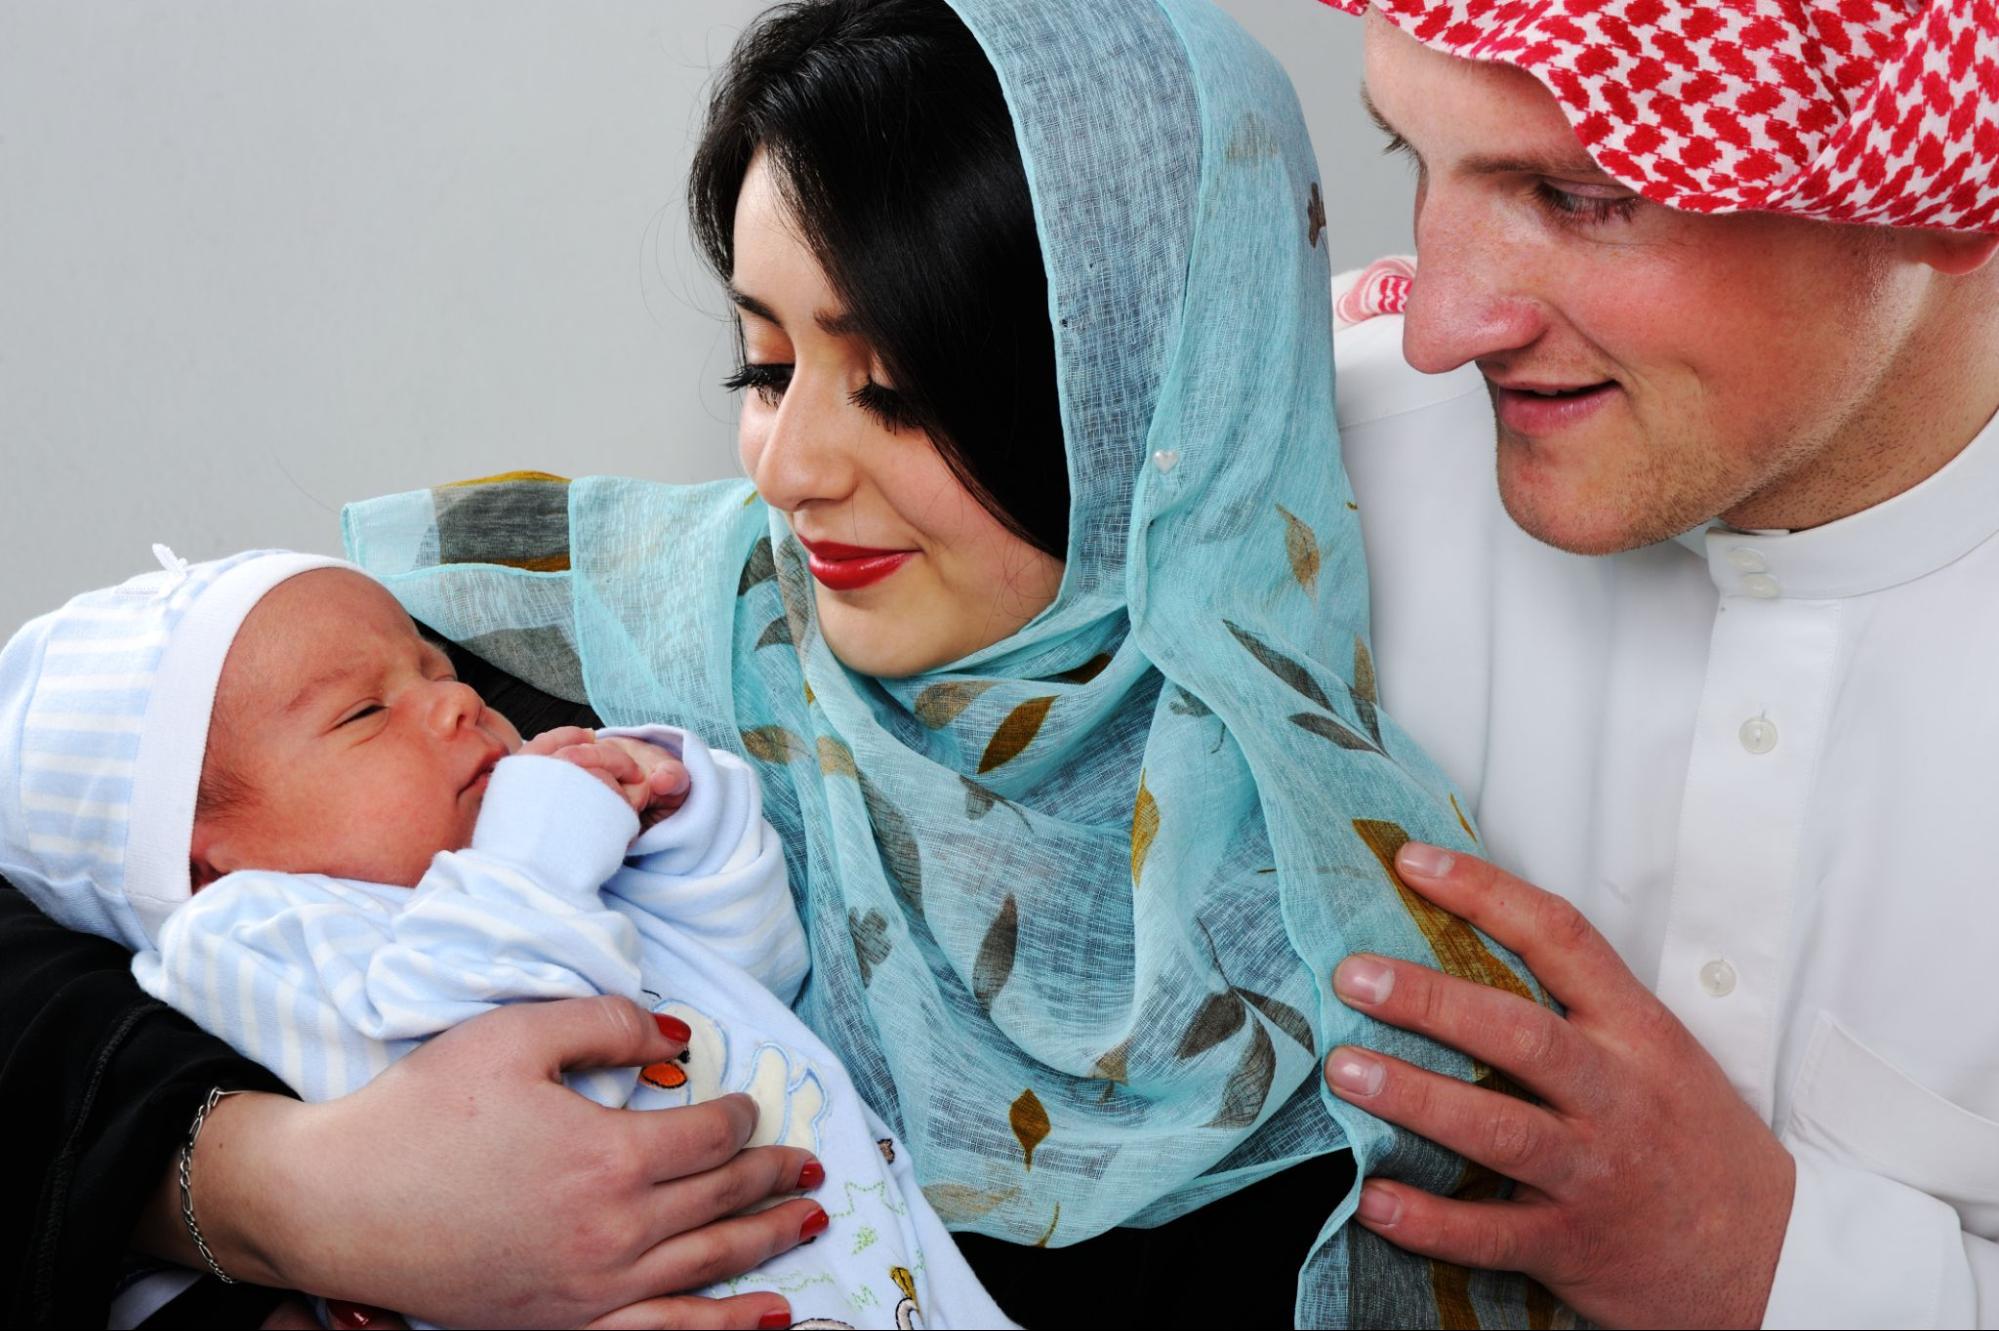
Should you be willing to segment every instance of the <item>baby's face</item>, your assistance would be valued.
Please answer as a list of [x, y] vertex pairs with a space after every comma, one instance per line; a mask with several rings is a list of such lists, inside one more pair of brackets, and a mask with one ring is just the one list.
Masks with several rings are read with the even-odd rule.
[[238, 868], [311, 873], [413, 887], [437, 852], [468, 846], [492, 767], [522, 744], [516, 729], [455, 677], [446, 655], [425, 640], [387, 590], [349, 570], [323, 568], [281, 583], [251, 611], [231, 647], [219, 681], [206, 762], [246, 796], [195, 824], [191, 858], [196, 888]]

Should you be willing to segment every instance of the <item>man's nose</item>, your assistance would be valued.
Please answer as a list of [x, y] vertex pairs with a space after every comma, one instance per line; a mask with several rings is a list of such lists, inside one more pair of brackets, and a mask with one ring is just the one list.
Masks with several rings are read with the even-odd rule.
[[1431, 190], [1419, 201], [1416, 220], [1417, 266], [1405, 307], [1403, 353], [1410, 366], [1424, 373], [1444, 373], [1476, 360], [1525, 348], [1543, 335], [1548, 323], [1545, 303], [1532, 291], [1533, 258], [1520, 237], [1507, 237], [1497, 208], [1489, 201]]
[[855, 473], [849, 445], [860, 409], [849, 402], [838, 383], [799, 378], [792, 383], [775, 412], [768, 419], [762, 437], [746, 447], [750, 476], [764, 502], [790, 514], [817, 502], [833, 502], [846, 498], [855, 487]]

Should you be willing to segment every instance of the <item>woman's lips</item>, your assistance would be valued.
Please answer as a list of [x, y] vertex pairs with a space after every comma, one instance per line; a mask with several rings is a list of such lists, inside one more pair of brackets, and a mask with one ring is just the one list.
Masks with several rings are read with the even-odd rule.
[[808, 555], [807, 563], [812, 574], [821, 584], [834, 591], [853, 591], [879, 582], [895, 573], [918, 552], [910, 550], [886, 550], [856, 547], [830, 542], [810, 542], [800, 539]]
[[1619, 387], [1613, 380], [1590, 386], [1550, 393], [1492, 384], [1496, 414], [1503, 425], [1516, 434], [1528, 436], [1546, 435], [1580, 423], [1592, 416], [1612, 399]]

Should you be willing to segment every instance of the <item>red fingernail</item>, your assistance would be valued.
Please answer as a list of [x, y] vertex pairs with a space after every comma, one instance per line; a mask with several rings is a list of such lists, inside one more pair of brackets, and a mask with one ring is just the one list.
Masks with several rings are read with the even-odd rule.
[[802, 1167], [797, 1184], [797, 1190], [809, 1190], [817, 1188], [824, 1182], [826, 1175], [822, 1164], [816, 1160], [810, 1160]]
[[778, 1329], [790, 1327], [792, 1322], [791, 1313], [787, 1310], [776, 1310], [765, 1313], [759, 1320], [758, 1327], [764, 1331], [778, 1331]]
[[824, 1232], [828, 1227], [830, 1222], [827, 1213], [816, 1207], [813, 1212], [802, 1225], [800, 1232], [801, 1241], [809, 1241]]
[[338, 1328], [351, 1328], [355, 1331], [362, 1331], [376, 1324], [378, 1310], [367, 1306], [340, 1300], [327, 1300], [328, 1319]]
[[684, 1021], [664, 1013], [654, 1013], [653, 1018], [660, 1033], [665, 1037], [676, 1042], [685, 1043], [691, 1039], [691, 1029]]

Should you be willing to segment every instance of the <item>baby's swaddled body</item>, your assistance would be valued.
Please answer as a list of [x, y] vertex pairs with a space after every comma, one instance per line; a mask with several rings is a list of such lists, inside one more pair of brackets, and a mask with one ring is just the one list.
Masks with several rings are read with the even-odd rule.
[[495, 767], [470, 848], [439, 855], [415, 889], [305, 874], [237, 871], [208, 886], [167, 919], [156, 949], [134, 959], [142, 986], [283, 1076], [310, 1101], [350, 1093], [427, 1038], [504, 1002], [613, 993], [686, 1023], [691, 1033], [686, 1055], [648, 1069], [574, 1073], [571, 1087], [607, 1105], [656, 1110], [741, 1091], [756, 1100], [760, 1117], [751, 1145], [784, 1144], [815, 1152], [828, 1174], [817, 1194], [832, 1223], [827, 1242], [807, 1244], [707, 1293], [783, 1292], [799, 1319], [867, 1326], [995, 1325], [1003, 1322], [919, 1191], [905, 1152], [859, 1097], [836, 1059], [787, 1007], [807, 971], [805, 941], [787, 885], [781, 848], [762, 818], [755, 777], [741, 761], [675, 729], [652, 727], [599, 733], [649, 741], [679, 754], [691, 777], [686, 804], [641, 835], [632, 808], [592, 774], [552, 757], [512, 755]]

